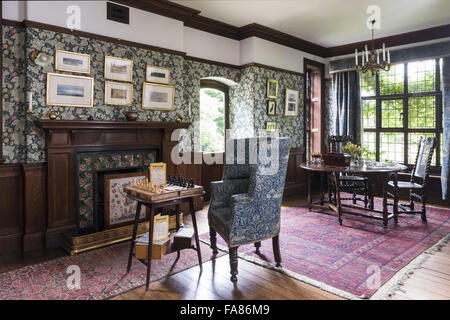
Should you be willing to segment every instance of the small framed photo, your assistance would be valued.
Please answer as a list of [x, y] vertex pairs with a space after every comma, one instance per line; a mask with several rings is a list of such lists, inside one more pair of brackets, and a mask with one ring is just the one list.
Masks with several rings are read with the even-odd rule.
[[174, 86], [163, 85], [159, 84], [146, 83], [144, 82], [143, 88], [142, 105], [142, 109], [163, 110], [169, 111], [173, 109], [174, 105], [174, 99], [175, 91]]
[[113, 57], [109, 56], [105, 56], [105, 69], [104, 73], [105, 79], [124, 81], [132, 82], [133, 68], [133, 61], [126, 59]]
[[46, 103], [47, 105], [60, 106], [87, 107], [93, 107], [93, 94], [94, 80], [92, 77], [78, 76], [64, 74], [48, 73], [47, 76]]
[[284, 115], [287, 116], [297, 116], [298, 112], [299, 98], [299, 92], [298, 90], [290, 89], [286, 89], [285, 106], [285, 110]]
[[90, 55], [60, 50], [56, 50], [55, 57], [55, 70], [62, 71], [70, 72], [83, 73], [90, 74]]
[[271, 99], [275, 99], [277, 98], [278, 90], [278, 81], [275, 79], [268, 79], [267, 82], [267, 98]]
[[170, 78], [170, 70], [166, 68], [164, 68], [153, 66], [147, 66], [146, 69], [146, 81], [149, 82], [165, 84], [169, 84]]
[[268, 132], [272, 132], [276, 130], [277, 128], [276, 122], [267, 122], [266, 125], [266, 131]]
[[276, 101], [274, 100], [268, 100], [267, 103], [267, 115], [271, 116], [272, 115], [276, 115]]
[[128, 106], [132, 105], [133, 99], [133, 84], [120, 83], [107, 81], [105, 83], [105, 93], [104, 100], [105, 104], [115, 105]]

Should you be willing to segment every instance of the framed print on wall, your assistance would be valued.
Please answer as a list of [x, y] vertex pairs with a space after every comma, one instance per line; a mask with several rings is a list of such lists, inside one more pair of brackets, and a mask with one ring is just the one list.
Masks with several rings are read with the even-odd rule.
[[267, 122], [266, 125], [266, 131], [271, 132], [275, 131], [277, 126], [276, 127], [276, 122]]
[[163, 110], [169, 111], [173, 110], [174, 104], [174, 97], [175, 91], [174, 86], [170, 86], [158, 84], [146, 83], [144, 82], [143, 86], [142, 105], [142, 109]]
[[284, 115], [287, 116], [297, 116], [298, 112], [299, 98], [299, 92], [298, 90], [290, 89], [286, 89], [285, 106], [285, 110]]
[[[111, 174], [112, 175], [104, 174], [104, 212], [105, 222], [104, 220], [105, 229], [109, 229], [126, 225], [132, 224], [134, 221], [137, 205], [137, 201], [131, 201], [123, 191], [123, 188], [127, 186], [132, 186], [134, 179], [138, 179], [139, 180], [148, 178], [146, 172], [133, 172], [135, 173]], [[145, 220], [147, 213], [144, 205], [142, 206], [140, 214], [140, 220]]]
[[133, 68], [133, 61], [126, 59], [113, 57], [109, 56], [105, 56], [105, 68], [104, 73], [105, 79], [124, 81], [132, 82]]
[[153, 66], [147, 66], [146, 69], [146, 81], [149, 82], [165, 84], [169, 84], [170, 78], [170, 70], [166, 68], [164, 68]]
[[267, 98], [271, 99], [269, 98], [275, 99], [277, 98], [278, 90], [278, 81], [275, 79], [268, 79], [267, 82]]
[[52, 73], [47, 73], [46, 105], [62, 106], [85, 107], [93, 107], [93, 95], [94, 79], [90, 77]]
[[55, 70], [80, 73], [84, 73], [89, 74], [90, 72], [90, 55], [60, 50], [56, 50], [55, 55]]
[[276, 101], [274, 100], [268, 100], [267, 103], [267, 115], [272, 116], [270, 115], [275, 115], [276, 113]]
[[131, 84], [106, 81], [105, 84], [105, 93], [104, 100], [105, 104], [125, 106], [130, 106], [133, 102], [133, 85]]

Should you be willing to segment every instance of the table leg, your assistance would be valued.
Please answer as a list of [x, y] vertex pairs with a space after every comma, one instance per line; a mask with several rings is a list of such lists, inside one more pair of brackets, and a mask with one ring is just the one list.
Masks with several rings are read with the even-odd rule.
[[192, 221], [194, 229], [196, 245], [196, 249], [198, 257], [199, 265], [201, 271], [202, 269], [202, 261], [200, 247], [198, 231], [197, 226], [196, 218], [195, 213], [194, 202], [193, 197], [190, 197], [189, 200], [189, 204], [190, 212], [192, 217]]
[[153, 206], [150, 206], [149, 228], [149, 237], [148, 250], [147, 267], [146, 288], [147, 291], [149, 288], [151, 270], [152, 254], [153, 237], [154, 221], [154, 210]]
[[137, 233], [138, 223], [139, 218], [141, 209], [141, 203], [139, 202], [138, 201], [137, 206], [136, 213], [134, 223], [133, 232], [130, 247], [128, 262], [127, 267], [127, 273], [129, 273], [131, 268], [133, 254], [133, 250], [135, 245], [135, 241]]
[[340, 185], [339, 176], [339, 172], [335, 172], [335, 179], [336, 197], [336, 204], [338, 211], [338, 215], [339, 223], [341, 226], [343, 221], [342, 216], [342, 211], [339, 186]]
[[320, 201], [321, 206], [325, 205], [324, 204], [324, 192], [323, 187], [324, 179], [324, 175], [321, 173], [319, 173], [320, 179], [320, 192], [321, 196]]
[[[180, 207], [178, 203], [176, 206], [176, 232], [177, 230], [177, 233], [180, 228], [180, 215], [179, 217], [180, 211]], [[180, 257], [180, 250], [177, 250], [177, 259], [181, 258]]]
[[311, 192], [312, 194], [311, 185], [311, 174], [310, 170], [307, 170], [308, 186], [308, 194], [309, 206], [309, 210], [311, 213], [312, 205], [312, 196]]

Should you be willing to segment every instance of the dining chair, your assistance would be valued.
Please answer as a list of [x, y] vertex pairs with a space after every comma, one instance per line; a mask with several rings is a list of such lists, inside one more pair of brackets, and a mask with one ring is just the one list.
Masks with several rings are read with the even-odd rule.
[[[415, 164], [411, 172], [410, 181], [398, 181], [398, 177], [397, 174], [393, 174], [393, 180], [389, 181], [385, 190], [383, 202], [383, 210], [387, 211], [388, 205], [393, 207], [394, 222], [398, 222], [398, 217], [399, 213], [412, 214], [420, 214], [423, 222], [427, 222], [426, 215], [426, 191], [427, 181], [429, 176], [430, 166], [436, 144], [436, 138], [432, 137], [421, 137], [419, 143], [418, 152], [416, 158]], [[408, 189], [410, 195], [408, 204], [403, 203], [399, 203], [398, 191], [402, 189]], [[414, 200], [418, 200], [422, 203], [421, 210], [415, 210]], [[388, 203], [387, 196], [393, 198], [393, 202]], [[402, 212], [398, 212], [400, 208]]]
[[[340, 183], [339, 187], [340, 191], [352, 194], [352, 198], [341, 198], [341, 200], [352, 200], [353, 204], [357, 204], [357, 201], [362, 201], [366, 209], [369, 202], [369, 185], [367, 177], [363, 177], [356, 175], [341, 175], [339, 179]], [[345, 135], [343, 136], [333, 135], [328, 137], [328, 148], [329, 152], [342, 153], [342, 149], [348, 142], [352, 142], [353, 138], [352, 135]], [[329, 188], [329, 194], [332, 194], [332, 190], [335, 190], [335, 188]], [[364, 198], [357, 197], [363, 194]], [[333, 198], [337, 197], [333, 194]], [[330, 180], [329, 183], [333, 183]]]
[[[248, 152], [250, 148], [246, 148], [245, 163], [236, 161], [232, 164], [225, 164], [223, 174], [222, 181], [211, 182], [211, 199], [208, 214], [208, 221], [210, 229], [210, 241], [213, 253], [217, 253], [217, 233], [224, 239], [228, 246], [229, 250], [231, 281], [237, 281], [238, 265], [237, 251], [239, 246], [254, 243], [258, 254], [261, 241], [267, 239], [272, 239], [272, 243], [276, 265], [281, 267], [281, 257], [279, 245], [279, 238], [282, 201], [291, 140], [287, 138], [271, 139], [266, 153], [272, 155], [277, 152], [274, 163], [277, 167], [271, 167], [270, 163], [258, 156], [255, 164], [250, 164]], [[236, 157], [236, 147], [233, 151], [226, 150], [226, 157]], [[238, 141], [243, 139], [235, 139], [231, 143], [238, 145]], [[253, 139], [244, 139], [246, 144]]]

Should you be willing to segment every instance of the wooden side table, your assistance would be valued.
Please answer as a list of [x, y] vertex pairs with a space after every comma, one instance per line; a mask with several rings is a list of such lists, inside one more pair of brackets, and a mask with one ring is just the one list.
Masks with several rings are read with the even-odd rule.
[[[130, 272], [135, 244], [139, 217], [139, 213], [141, 212], [141, 206], [144, 205], [150, 209], [149, 218], [149, 233], [148, 256], [146, 260], [139, 260], [147, 266], [146, 289], [147, 291], [149, 287], [151, 268], [153, 238], [154, 218], [156, 209], [157, 209], [169, 206], [176, 206], [176, 227], [178, 232], [180, 225], [179, 217], [180, 209], [180, 204], [188, 202], [189, 204], [189, 210], [192, 216], [192, 220], [194, 231], [195, 241], [196, 247], [191, 246], [190, 248], [196, 250], [201, 271], [202, 269], [202, 262], [199, 239], [194, 206], [194, 198], [203, 194], [203, 186], [196, 186], [193, 188], [176, 190], [172, 191], [167, 191], [161, 194], [157, 194], [131, 187], [125, 187], [124, 191], [130, 199], [137, 201], [137, 207], [136, 214], [131, 242], [127, 267], [127, 273]], [[180, 248], [176, 248], [178, 259], [180, 256]], [[169, 251], [168, 253], [173, 253]]]

